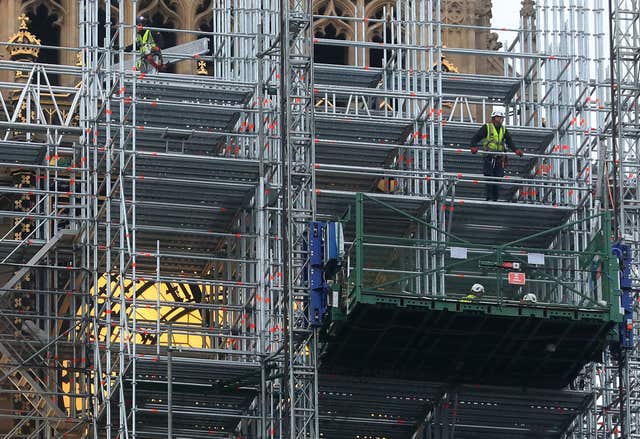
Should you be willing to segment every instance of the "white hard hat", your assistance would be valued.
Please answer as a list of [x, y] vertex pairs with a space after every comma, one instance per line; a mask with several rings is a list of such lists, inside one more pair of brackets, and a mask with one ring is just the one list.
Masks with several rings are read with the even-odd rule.
[[491, 117], [505, 117], [505, 113], [504, 109], [500, 108], [494, 108], [491, 114]]
[[472, 286], [471, 291], [474, 293], [484, 293], [484, 289], [483, 285], [477, 283]]

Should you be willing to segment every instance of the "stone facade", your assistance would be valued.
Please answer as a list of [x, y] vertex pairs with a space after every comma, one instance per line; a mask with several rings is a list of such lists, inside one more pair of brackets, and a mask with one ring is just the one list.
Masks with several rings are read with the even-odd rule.
[[[31, 17], [40, 14], [49, 14], [49, 23], [60, 46], [71, 47], [77, 46], [78, 36], [78, 0], [0, 0], [0, 10], [4, 11], [0, 19], [0, 38], [5, 42], [17, 31], [18, 25], [16, 18], [23, 13]], [[139, 13], [151, 18], [152, 26], [211, 31], [211, 0], [138, 0]], [[385, 10], [388, 16], [396, 3], [392, 0], [314, 0], [315, 13], [336, 17], [342, 16], [349, 17], [382, 18]], [[490, 26], [492, 0], [441, 0], [441, 17], [444, 24], [467, 26]], [[384, 23], [366, 23], [345, 20], [323, 18], [316, 21], [316, 36], [352, 40], [355, 34], [369, 42], [381, 42]], [[458, 47], [483, 50], [496, 50], [500, 48], [497, 35], [486, 30], [463, 28], [443, 28], [443, 44], [449, 47]], [[464, 73], [500, 74], [504, 66], [499, 60], [486, 57], [450, 55], [449, 59]], [[180, 44], [196, 38], [195, 34], [178, 33], [169, 35], [169, 44]], [[74, 65], [77, 55], [70, 51], [59, 51], [57, 62]], [[178, 73], [195, 73], [198, 67], [195, 62], [182, 62], [175, 68]], [[523, 14], [529, 17], [533, 12], [534, 0], [522, 0]], [[352, 47], [340, 61], [344, 63], [354, 63], [356, 55]], [[47, 46], [47, 36], [42, 34], [42, 29], [29, 28]], [[375, 57], [367, 50], [360, 55], [366, 64]], [[133, 23], [130, 7], [125, 7], [125, 18], [128, 23]], [[519, 17], [514, 17], [514, 28], [519, 24]], [[8, 59], [7, 51], [2, 51], [3, 58]], [[9, 79], [5, 71], [3, 79]]]
[[[492, 15], [492, 0], [441, 0], [441, 21], [447, 25], [456, 25], [461, 27], [442, 27], [442, 45], [450, 47], [485, 50], [498, 50], [503, 46], [498, 41], [498, 35], [485, 29], [477, 29], [473, 27], [490, 26]], [[315, 0], [314, 5], [314, 12], [320, 15], [336, 17], [363, 17], [367, 20], [380, 19], [386, 14], [387, 20], [391, 20], [391, 12], [397, 2], [390, 0]], [[361, 23], [333, 18], [316, 19], [316, 36], [322, 38], [332, 38], [363, 41], [370, 42], [383, 42], [384, 22]], [[501, 61], [487, 57], [464, 55], [449, 55], [448, 57], [462, 73], [501, 74], [504, 67]], [[350, 48], [345, 56], [347, 64], [353, 64], [364, 59], [365, 64], [375, 64], [374, 57], [367, 51], [361, 55], [354, 52], [359, 49]], [[514, 17], [513, 27], [517, 27], [520, 22], [519, 17]], [[534, 0], [525, 0], [523, 4], [532, 4]], [[387, 30], [386, 42], [391, 41]]]
[[[79, 17], [77, 0], [0, 0], [0, 10], [4, 12], [0, 18], [0, 40], [7, 41], [18, 29], [19, 24], [15, 19], [24, 12], [31, 19], [29, 30], [41, 40], [43, 45], [51, 45], [51, 40], [57, 40], [59, 45], [65, 47], [77, 47], [79, 36]], [[190, 29], [208, 31], [211, 27], [211, 0], [137, 0], [139, 14], [152, 17], [152, 26], [182, 29]], [[77, 60], [77, 54], [72, 51], [57, 51], [57, 62], [74, 66]], [[47, 14], [49, 18], [49, 32], [43, 32], [42, 27], [34, 26], [33, 16]], [[196, 38], [195, 34], [177, 33], [171, 35], [171, 43], [178, 44], [187, 42]], [[198, 65], [194, 62], [181, 62], [176, 68], [176, 72], [183, 73], [195, 73]], [[125, 22], [130, 23], [136, 22], [132, 16], [131, 0], [125, 0]], [[4, 59], [10, 59], [7, 50], [1, 50], [0, 57]], [[7, 72], [2, 72], [4, 81], [9, 79]], [[113, 7], [112, 16], [117, 17], [117, 10]], [[101, 14], [100, 21], [104, 20], [105, 15]], [[111, 4], [117, 5], [118, 1]]]

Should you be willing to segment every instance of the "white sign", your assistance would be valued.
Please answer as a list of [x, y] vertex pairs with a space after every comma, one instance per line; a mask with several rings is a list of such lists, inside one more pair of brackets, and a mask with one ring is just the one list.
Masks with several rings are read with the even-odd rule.
[[529, 253], [528, 256], [528, 263], [534, 265], [544, 265], [545, 261], [545, 257], [544, 254], [538, 253]]
[[450, 252], [451, 258], [454, 259], [467, 259], [467, 248], [457, 247], [451, 247]]

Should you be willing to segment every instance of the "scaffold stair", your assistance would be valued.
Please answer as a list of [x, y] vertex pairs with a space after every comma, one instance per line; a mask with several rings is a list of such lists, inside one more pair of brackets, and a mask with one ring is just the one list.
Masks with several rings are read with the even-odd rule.
[[[43, 418], [55, 418], [59, 421], [66, 419], [66, 415], [56, 403], [54, 397], [52, 398], [47, 390], [44, 382], [30, 370], [27, 364], [33, 360], [40, 361], [41, 357], [38, 351], [33, 351], [28, 343], [15, 343], [2, 341], [0, 344], [0, 371], [9, 381]], [[6, 325], [13, 326], [7, 317], [1, 316], [0, 323], [3, 327], [3, 332], [6, 332]]]
[[14, 274], [4, 285], [0, 291], [0, 295], [3, 295], [14, 288], [28, 272], [36, 266], [41, 260], [46, 255], [60, 245], [67, 244], [73, 240], [77, 234], [77, 231], [69, 229], [64, 229], [57, 232], [51, 239], [46, 241], [44, 245], [19, 269]]

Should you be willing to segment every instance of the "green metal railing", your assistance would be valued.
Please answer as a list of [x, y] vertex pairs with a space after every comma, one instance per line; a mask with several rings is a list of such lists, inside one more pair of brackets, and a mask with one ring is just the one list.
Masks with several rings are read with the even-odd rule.
[[[596, 310], [611, 314], [612, 320], [618, 320], [619, 287], [617, 262], [611, 253], [611, 220], [609, 212], [593, 215], [506, 243], [494, 246], [474, 243], [432, 226], [428, 220], [416, 217], [376, 198], [357, 193], [355, 207], [355, 234], [347, 253], [346, 293], [343, 298], [347, 314], [356, 302], [366, 302], [368, 297], [432, 298], [470, 303], [483, 303], [571, 309]], [[481, 283], [485, 289], [484, 295], [468, 298], [471, 285]], [[540, 242], [540, 237], [548, 237], [549, 247], [542, 248], [527, 245], [534, 240]], [[377, 227], [384, 212], [387, 223], [395, 222], [399, 227]], [[376, 221], [368, 221], [368, 209], [375, 212]], [[577, 231], [585, 236], [581, 241], [573, 238]], [[572, 238], [564, 241], [558, 237], [563, 234]], [[524, 284], [518, 284], [524, 276]]]

